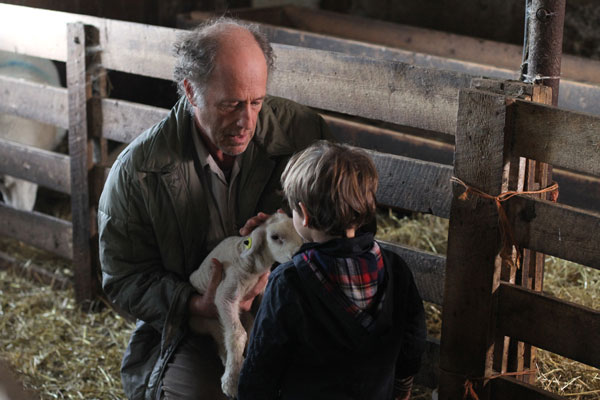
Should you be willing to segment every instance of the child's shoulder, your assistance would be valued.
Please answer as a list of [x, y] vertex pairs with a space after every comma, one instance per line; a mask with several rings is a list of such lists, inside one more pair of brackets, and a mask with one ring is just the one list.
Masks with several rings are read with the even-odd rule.
[[403, 279], [413, 279], [411, 271], [407, 263], [403, 257], [389, 248], [385, 248], [381, 243], [378, 243], [380, 246], [382, 258], [383, 258], [387, 271]]

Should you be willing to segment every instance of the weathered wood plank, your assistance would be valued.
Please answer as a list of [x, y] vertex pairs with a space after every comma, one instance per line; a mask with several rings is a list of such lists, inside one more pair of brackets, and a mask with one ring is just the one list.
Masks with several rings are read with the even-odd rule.
[[427, 69], [401, 63], [357, 57], [336, 53], [281, 45], [274, 47], [277, 58], [277, 66], [271, 75], [268, 89], [269, 93], [288, 98], [313, 107], [444, 133], [453, 134], [456, 128], [457, 96], [458, 89], [469, 86], [471, 76], [452, 72]]
[[453, 139], [449, 142], [425, 137], [422, 132], [413, 132], [409, 129], [398, 128], [399, 130], [384, 128], [353, 120], [322, 114], [334, 137], [339, 141], [366, 149], [438, 163], [452, 166], [454, 149], [453, 138], [445, 135], [445, 138]]
[[523, 196], [517, 196], [508, 200], [506, 209], [508, 215], [512, 222], [515, 238], [522, 247], [579, 263], [593, 268], [600, 269], [600, 248], [597, 241], [600, 236], [600, 214], [585, 211], [568, 206]]
[[[499, 278], [498, 267], [495, 263], [499, 240], [499, 228], [496, 208], [493, 202], [472, 196], [465, 200], [458, 199], [465, 189], [455, 183], [453, 190], [448, 242], [440, 364], [440, 400], [461, 399], [464, 391], [463, 384], [467, 376], [485, 376], [491, 374], [491, 361], [493, 353], [493, 291]], [[507, 108], [504, 96], [469, 89], [460, 91], [454, 174], [465, 182], [491, 195], [498, 195], [502, 188], [505, 161], [504, 152]], [[476, 381], [476, 392], [485, 399], [487, 387], [481, 388]]]
[[539, 104], [517, 101], [514, 106], [515, 110], [515, 135], [512, 148], [513, 154], [573, 170], [600, 176], [600, 118], [585, 114], [562, 110]]
[[111, 99], [101, 99], [102, 113], [102, 137], [124, 143], [129, 143], [144, 131], [167, 116], [170, 110], [121, 100]]
[[0, 49], [60, 61], [67, 61], [67, 24], [79, 22], [96, 27], [100, 32], [98, 45], [102, 48], [102, 60], [104, 68], [171, 80], [174, 61], [171, 50], [176, 37], [176, 29], [99, 18], [85, 15], [73, 14], [5, 4], [0, 5]]
[[70, 222], [40, 213], [36, 212], [28, 212], [15, 209], [0, 202], [0, 235], [8, 236], [17, 239], [34, 246], [51, 252], [67, 259], [72, 259], [72, 226]]
[[68, 33], [67, 81], [68, 93], [69, 125], [69, 150], [71, 161], [71, 202], [73, 229], [73, 258], [76, 298], [78, 302], [92, 300], [95, 295], [94, 290], [94, 282], [96, 278], [92, 271], [90, 232], [91, 228], [88, 183], [88, 172], [91, 166], [91, 145], [88, 138], [87, 96], [86, 81], [86, 31], [83, 23], [69, 23], [67, 27]]
[[0, 75], [0, 106], [0, 113], [6, 113], [52, 125], [67, 129], [68, 128], [67, 99], [67, 89], [47, 85], [33, 82], [22, 79], [8, 77]]
[[446, 257], [408, 247], [384, 241], [379, 241], [383, 248], [391, 251], [403, 258], [411, 270], [420, 293], [423, 300], [436, 304], [441, 305], [443, 300], [443, 291], [444, 285]]
[[0, 174], [6, 174], [18, 178], [27, 180], [60, 192], [70, 194], [70, 174], [69, 157], [65, 155], [37, 148], [6, 140], [0, 138]]
[[490, 382], [491, 386], [491, 398], [496, 400], [513, 399], [542, 400], [565, 400], [562, 396], [557, 395], [526, 383], [517, 380], [509, 377], [500, 377], [494, 379]]
[[[548, 296], [520, 287], [502, 282], [497, 291], [498, 304], [497, 313], [497, 329], [503, 334], [563, 356], [599, 368], [600, 364], [600, 312], [589, 308], [577, 305]], [[577, 338], [573, 334], [574, 327], [581, 327], [577, 331]]]
[[399, 156], [369, 151], [379, 173], [379, 185], [377, 193], [377, 200], [380, 205], [396, 208], [431, 214], [449, 219], [450, 206], [452, 195], [450, 181], [452, 174], [452, 167], [440, 164], [417, 160]]

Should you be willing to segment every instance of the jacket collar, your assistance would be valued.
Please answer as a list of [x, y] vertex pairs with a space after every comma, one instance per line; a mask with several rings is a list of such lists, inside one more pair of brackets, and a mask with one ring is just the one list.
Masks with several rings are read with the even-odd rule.
[[[188, 263], [202, 262], [192, 258], [205, 241], [206, 231], [198, 226], [198, 221], [207, 221], [208, 215], [206, 184], [197, 172], [195, 163], [199, 162], [189, 133], [195, 131], [192, 125], [194, 120], [185, 107], [185, 99], [181, 98], [171, 112], [170, 118], [162, 122], [171, 126], [165, 126], [173, 139], [165, 146], [167, 155], [162, 151], [159, 159], [146, 161], [144, 166], [149, 171], [159, 172], [161, 180], [168, 192], [175, 212], [181, 236], [188, 239], [182, 241]], [[243, 154], [237, 194], [237, 225], [242, 227], [249, 218], [254, 216], [262, 193], [272, 174], [277, 163], [270, 156], [271, 151], [284, 154], [291, 150], [270, 138], [281, 137], [280, 127], [274, 123], [275, 116], [269, 106], [265, 105], [259, 117], [254, 137]], [[186, 265], [186, 270], [191, 271], [196, 265]], [[160, 145], [159, 141], [153, 145]]]

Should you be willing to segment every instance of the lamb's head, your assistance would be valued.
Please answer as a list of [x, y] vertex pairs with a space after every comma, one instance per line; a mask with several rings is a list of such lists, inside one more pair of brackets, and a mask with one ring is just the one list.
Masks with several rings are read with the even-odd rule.
[[260, 226], [254, 230], [250, 236], [244, 239], [243, 243], [245, 248], [241, 255], [242, 258], [254, 257], [254, 259], [260, 258], [265, 262], [264, 268], [269, 268], [273, 262], [283, 263], [291, 260], [293, 254], [297, 252], [302, 244], [302, 240], [294, 228], [292, 219], [283, 213], [276, 213], [271, 216]]

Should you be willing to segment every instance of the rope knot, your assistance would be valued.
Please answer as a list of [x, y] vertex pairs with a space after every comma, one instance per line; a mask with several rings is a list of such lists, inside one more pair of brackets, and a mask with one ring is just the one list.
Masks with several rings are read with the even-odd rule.
[[[556, 202], [558, 198], [558, 184], [555, 182], [551, 185], [543, 189], [531, 191], [508, 191], [495, 196], [490, 195], [474, 187], [467, 184], [460, 179], [453, 176], [450, 180], [463, 186], [466, 190], [457, 198], [462, 201], [467, 200], [470, 193], [473, 193], [479, 197], [486, 199], [493, 200], [496, 206], [498, 212], [499, 226], [502, 238], [502, 248], [500, 252], [500, 257], [512, 267], [520, 268], [522, 255], [521, 250], [515, 241], [510, 222], [501, 203], [517, 195], [528, 194], [536, 194], [551, 193], [551, 201]], [[516, 251], [515, 259], [513, 262], [513, 247]]]

